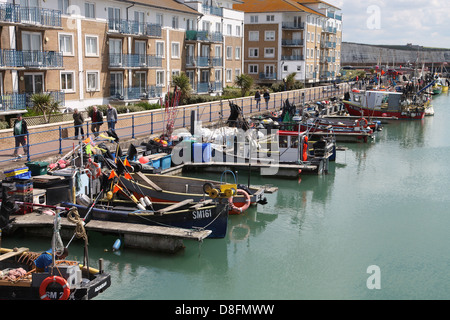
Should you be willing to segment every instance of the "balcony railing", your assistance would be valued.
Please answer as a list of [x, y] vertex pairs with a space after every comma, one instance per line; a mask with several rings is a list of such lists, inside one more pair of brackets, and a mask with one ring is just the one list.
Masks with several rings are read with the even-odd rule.
[[110, 86], [110, 96], [112, 99], [123, 100], [135, 100], [157, 98], [162, 97], [162, 92], [163, 88], [160, 86], [133, 87], [119, 88], [114, 86]]
[[21, 51], [14, 50], [10, 49], [0, 49], [0, 67], [22, 67], [24, 66], [23, 59], [23, 55]]
[[136, 21], [132, 20], [114, 19], [108, 19], [108, 30], [113, 32], [117, 32], [122, 34], [139, 35], [145, 35], [151, 37], [161, 37], [161, 25]]
[[220, 16], [222, 17], [223, 15], [223, 8], [216, 7], [212, 6], [204, 5], [202, 7], [204, 15], [205, 14]]
[[[60, 104], [60, 106], [64, 106], [65, 104], [65, 93], [62, 91], [45, 91], [47, 92], [43, 92], [43, 94], [48, 94], [52, 97], [54, 102], [56, 102]], [[30, 108], [33, 107], [33, 103], [31, 100], [31, 98], [34, 93], [30, 92], [28, 92], [23, 95], [25, 95], [26, 103], [26, 107]]]
[[109, 54], [109, 67], [114, 68], [139, 68], [158, 67], [162, 67], [162, 57], [153, 55], [139, 54], [123, 54], [117, 53], [119, 54]]
[[304, 61], [304, 56], [302, 55], [291, 55], [289, 56], [282, 56], [281, 60], [294, 61]]
[[282, 24], [282, 28], [285, 29], [291, 29], [300, 30], [304, 29], [305, 23], [303, 22], [304, 23], [287, 22], [283, 22]]
[[275, 73], [260, 73], [259, 75], [259, 79], [262, 80], [276, 80], [277, 78], [277, 74]]
[[55, 27], [61, 27], [61, 11], [42, 8], [36, 7], [26, 7], [18, 5], [8, 3], [6, 4], [0, 4], [0, 22], [7, 23], [13, 23], [30, 24], [38, 26]]
[[209, 57], [203, 57], [187, 56], [186, 59], [186, 66], [191, 67], [211, 67], [211, 62]]
[[26, 100], [26, 94], [12, 93], [8, 93], [6, 94], [0, 95], [0, 112], [3, 112], [19, 110], [25, 110], [27, 106]]
[[303, 46], [304, 42], [303, 43], [303, 39], [282, 39], [282, 45], [285, 46]]
[[31, 68], [63, 68], [63, 57], [62, 52], [50, 51], [18, 51], [17, 54], [22, 53], [23, 57], [23, 63], [24, 67]]
[[223, 34], [219, 32], [198, 31], [194, 30], [187, 30], [186, 33], [186, 40], [196, 41], [215, 42], [223, 42]]

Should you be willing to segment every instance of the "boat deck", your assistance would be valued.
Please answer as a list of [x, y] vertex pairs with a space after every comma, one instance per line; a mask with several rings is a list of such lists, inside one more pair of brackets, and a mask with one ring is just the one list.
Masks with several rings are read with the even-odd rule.
[[[170, 227], [152, 226], [137, 224], [91, 220], [85, 227], [86, 231], [94, 231], [106, 234], [120, 235], [122, 237], [124, 246], [151, 250], [151, 251], [174, 252], [184, 248], [183, 240], [191, 240], [202, 241], [211, 234], [211, 230], [192, 230]], [[54, 216], [36, 213], [29, 213], [31, 214], [11, 216], [15, 218], [13, 225], [13, 229], [26, 229], [26, 232], [35, 235], [51, 235], [54, 221]], [[68, 238], [72, 237], [75, 228], [74, 224], [63, 218], [61, 220], [61, 237]]]

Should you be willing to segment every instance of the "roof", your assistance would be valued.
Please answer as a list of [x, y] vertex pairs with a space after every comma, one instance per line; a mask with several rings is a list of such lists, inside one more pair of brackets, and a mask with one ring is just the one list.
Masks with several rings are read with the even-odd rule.
[[306, 12], [319, 15], [320, 16], [325, 16], [319, 12], [309, 8], [302, 4], [298, 1], [288, 0], [269, 0], [271, 1], [263, 0], [244, 0], [242, 4], [234, 4], [233, 9], [249, 13], [277, 12]]
[[128, 0], [118, 0], [121, 2], [132, 4], [148, 6], [160, 9], [182, 12], [182, 13], [193, 14], [198, 16], [202, 14], [183, 3], [181, 3], [175, 0], [138, 0], [134, 1]]

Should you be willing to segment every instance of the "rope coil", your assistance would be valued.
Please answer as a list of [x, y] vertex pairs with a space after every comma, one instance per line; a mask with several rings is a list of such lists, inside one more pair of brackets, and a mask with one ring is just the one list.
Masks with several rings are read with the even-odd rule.
[[84, 226], [84, 222], [81, 218], [76, 207], [72, 207], [69, 211], [67, 215], [68, 222], [69, 221], [75, 224], [76, 224], [75, 231], [75, 235], [77, 238], [85, 240], [87, 243], [87, 235]]

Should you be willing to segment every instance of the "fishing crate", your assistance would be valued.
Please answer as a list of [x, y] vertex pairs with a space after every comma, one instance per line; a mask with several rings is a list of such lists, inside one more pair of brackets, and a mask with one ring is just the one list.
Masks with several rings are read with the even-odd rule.
[[21, 167], [23, 168], [18, 168], [10, 170], [4, 171], [4, 174], [7, 179], [9, 178], [12, 179], [29, 179], [31, 178], [31, 174], [28, 167]]
[[31, 176], [36, 176], [43, 175], [47, 174], [47, 171], [49, 163], [47, 162], [43, 162], [36, 161], [32, 162], [28, 162], [24, 164], [28, 167], [31, 172]]

